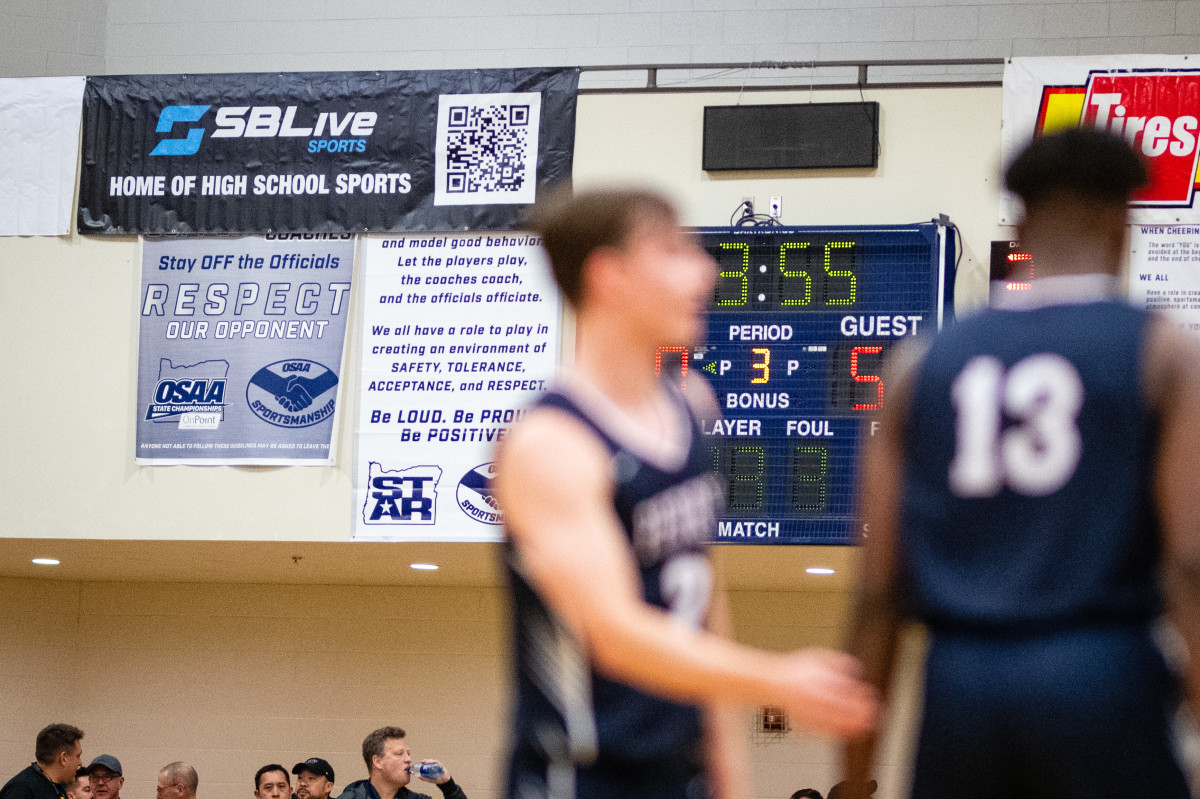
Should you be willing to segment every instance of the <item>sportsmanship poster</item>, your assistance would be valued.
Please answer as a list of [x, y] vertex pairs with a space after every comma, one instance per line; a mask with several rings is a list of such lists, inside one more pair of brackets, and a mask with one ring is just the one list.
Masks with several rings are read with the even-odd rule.
[[341, 385], [343, 343], [350, 303], [355, 242], [351, 236], [308, 235], [295, 237], [145, 241], [143, 245], [137, 407], [136, 460], [143, 464], [268, 464], [327, 465], [332, 464]]
[[[1080, 125], [1100, 128], [1125, 137], [1146, 159], [1150, 175], [1150, 184], [1135, 195], [1130, 206], [1134, 222], [1165, 225], [1200, 222], [1200, 205], [1196, 201], [1200, 130], [1200, 67], [1193, 56], [1127, 55], [1060, 58], [1011, 58], [1006, 64], [1003, 83], [1002, 157], [1006, 164], [1035, 135]], [[999, 222], [1008, 226], [1020, 220], [1020, 203], [1014, 196], [1004, 195]]]
[[1172, 226], [1132, 225], [1130, 234], [1129, 299], [1138, 307], [1161, 312], [1183, 329], [1200, 335], [1200, 225], [1176, 225]]
[[542, 188], [566, 181], [572, 173], [578, 68], [439, 71], [101, 76], [89, 77], [84, 97], [79, 227], [81, 233], [236, 233], [410, 231], [514, 228]]
[[557, 367], [561, 304], [537, 237], [526, 233], [475, 233], [365, 239], [357, 461], [355, 471], [354, 538], [368, 540], [499, 541], [502, 515], [491, 493], [493, 449], [521, 414], [523, 406], [547, 385]]

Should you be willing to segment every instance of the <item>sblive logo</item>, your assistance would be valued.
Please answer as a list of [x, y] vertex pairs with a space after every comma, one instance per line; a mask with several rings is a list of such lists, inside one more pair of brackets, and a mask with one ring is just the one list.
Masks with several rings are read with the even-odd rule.
[[[321, 111], [310, 124], [297, 123], [298, 106], [227, 106], [218, 108], [215, 115], [215, 129], [210, 133], [211, 138], [294, 138], [311, 137], [307, 149], [309, 153], [330, 152], [366, 152], [366, 137], [371, 136], [378, 117], [374, 111]], [[172, 105], [162, 108], [155, 129], [156, 133], [177, 133], [176, 124], [199, 123], [212, 105]], [[198, 153], [206, 131], [204, 127], [187, 128], [185, 137], [162, 139], [149, 154], [152, 156], [189, 156]]]
[[490, 462], [476, 467], [464, 475], [460, 480], [456, 490], [456, 503], [461, 511], [474, 520], [485, 524], [498, 525], [503, 523], [503, 514], [494, 494], [492, 486], [495, 475], [495, 464]]
[[363, 509], [363, 520], [365, 524], [380, 525], [411, 524], [431, 525], [436, 523], [437, 486], [443, 472], [438, 466], [419, 466], [398, 470], [384, 469], [378, 462], [370, 461], [369, 465], [367, 494]]
[[148, 421], [160, 421], [179, 416], [184, 413], [205, 412], [221, 412], [224, 407], [224, 398], [226, 387], [226, 379], [185, 379], [161, 379], [156, 386], [153, 400], [148, 406], [145, 418]]
[[1037, 135], [1074, 126], [1094, 127], [1123, 137], [1146, 157], [1150, 180], [1148, 185], [1134, 195], [1131, 205], [1138, 207], [1188, 207], [1192, 205], [1197, 182], [1198, 136], [1200, 132], [1200, 71], [1093, 71], [1084, 86], [1056, 86], [1043, 88], [1036, 129]]

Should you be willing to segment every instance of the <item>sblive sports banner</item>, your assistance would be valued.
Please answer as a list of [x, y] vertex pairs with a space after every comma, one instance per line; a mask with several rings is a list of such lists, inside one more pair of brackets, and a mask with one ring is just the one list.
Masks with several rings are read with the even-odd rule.
[[350, 302], [355, 242], [349, 235], [317, 235], [262, 238], [145, 241], [143, 245], [136, 447], [137, 462], [150, 465], [187, 464], [271, 464], [326, 465], [333, 463], [337, 409], [341, 387], [343, 343]]
[[89, 77], [84, 99], [79, 228], [82, 233], [227, 233], [407, 231], [515, 228], [541, 189], [568, 179], [572, 168], [578, 68], [447, 71], [113, 76]]
[[531, 398], [547, 386], [556, 368], [560, 335], [560, 303], [538, 237], [525, 233], [468, 233], [445, 235], [412, 235], [364, 239], [363, 316], [353, 536], [363, 540], [454, 541], [499, 541], [502, 513], [491, 493], [494, 450]]
[[[1188, 56], [1129, 55], [1061, 58], [1011, 58], [1006, 65], [1003, 82], [1002, 155], [1006, 165], [1034, 135], [1079, 125], [1094, 126], [1123, 136], [1147, 158], [1151, 184], [1137, 194], [1130, 206], [1133, 222], [1163, 224], [1200, 221], [1200, 210], [1196, 198], [1200, 127], [1200, 66]], [[1000, 224], [1014, 224], [1020, 217], [1019, 200], [1006, 194], [1002, 202]]]

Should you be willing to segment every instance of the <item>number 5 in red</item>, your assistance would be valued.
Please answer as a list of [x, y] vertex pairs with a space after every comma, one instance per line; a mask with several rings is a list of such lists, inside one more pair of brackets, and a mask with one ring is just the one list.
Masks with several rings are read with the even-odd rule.
[[877, 401], [873, 404], [856, 404], [852, 406], [854, 410], [865, 410], [870, 411], [877, 410], [882, 407], [884, 394], [884, 383], [878, 375], [868, 374], [860, 374], [858, 370], [859, 354], [869, 354], [876, 355], [882, 352], [882, 346], [857, 346], [851, 349], [850, 369], [851, 375], [856, 382], [873, 382], [877, 384]]

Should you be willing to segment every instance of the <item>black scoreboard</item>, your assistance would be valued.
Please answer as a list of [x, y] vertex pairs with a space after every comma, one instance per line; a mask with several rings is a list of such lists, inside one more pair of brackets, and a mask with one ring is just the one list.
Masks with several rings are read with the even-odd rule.
[[876, 416], [889, 398], [882, 367], [889, 350], [902, 339], [936, 332], [952, 315], [954, 230], [944, 225], [931, 223], [899, 226], [699, 228], [703, 248], [719, 262], [719, 276], [709, 313], [706, 343], [690, 350], [669, 347], [662, 355], [685, 381], [691, 370], [700, 370], [714, 389], [725, 417], [704, 429], [711, 442], [712, 467], [727, 485], [727, 508], [716, 537], [717, 542], [765, 544], [853, 544], [858, 539], [852, 506], [860, 436], [877, 430]]

